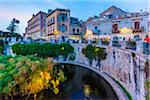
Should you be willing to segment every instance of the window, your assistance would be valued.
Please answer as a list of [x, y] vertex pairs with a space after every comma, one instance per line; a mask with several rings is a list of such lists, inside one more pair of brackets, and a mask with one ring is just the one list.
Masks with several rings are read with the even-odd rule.
[[61, 24], [59, 28], [61, 32], [63, 32], [67, 31], [67, 26], [63, 24], [62, 25]]
[[134, 26], [135, 30], [141, 29], [140, 28], [140, 22], [134, 22]]
[[113, 24], [113, 26], [112, 27], [114, 32], [118, 31], [118, 24]]
[[73, 27], [73, 33], [75, 33], [75, 29]]
[[109, 16], [108, 14], [108, 19], [111, 18], [113, 18], [113, 15], [111, 13]]
[[95, 26], [95, 30], [98, 30], [98, 26]]
[[79, 29], [77, 29], [77, 33], [79, 33]]
[[58, 23], [59, 22], [63, 22], [67, 21], [67, 14], [61, 13], [57, 16]]

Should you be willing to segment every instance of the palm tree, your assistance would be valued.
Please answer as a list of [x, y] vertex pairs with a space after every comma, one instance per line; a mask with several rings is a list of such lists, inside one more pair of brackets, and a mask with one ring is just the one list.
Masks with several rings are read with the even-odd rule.
[[99, 67], [100, 69], [101, 65], [101, 61], [106, 59], [107, 55], [106, 50], [105, 52], [106, 49], [105, 48], [97, 47], [95, 49], [95, 54], [96, 52], [95, 57], [98, 63], [97, 64]]

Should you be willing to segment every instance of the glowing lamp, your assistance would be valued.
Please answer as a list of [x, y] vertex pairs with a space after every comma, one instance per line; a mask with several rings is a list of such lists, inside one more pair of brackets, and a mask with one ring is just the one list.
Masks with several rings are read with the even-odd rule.
[[120, 33], [124, 34], [128, 33], [132, 33], [132, 29], [124, 27], [125, 28], [121, 28], [120, 31]]

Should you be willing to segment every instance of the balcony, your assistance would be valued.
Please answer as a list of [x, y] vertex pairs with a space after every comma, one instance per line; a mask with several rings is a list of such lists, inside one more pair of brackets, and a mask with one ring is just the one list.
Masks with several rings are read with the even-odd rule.
[[121, 32], [118, 30], [112, 30], [113, 35], [114, 34], [119, 33]]
[[133, 33], [140, 33], [144, 32], [144, 27], [139, 28], [141, 29], [133, 29]]
[[46, 24], [48, 25], [46, 26], [49, 26], [53, 24], [55, 24], [55, 22], [50, 22]]

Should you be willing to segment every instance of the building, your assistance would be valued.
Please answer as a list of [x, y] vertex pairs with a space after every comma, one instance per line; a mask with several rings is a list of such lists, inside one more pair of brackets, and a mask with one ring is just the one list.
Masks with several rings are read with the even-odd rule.
[[53, 36], [57, 34], [58, 36], [58, 34], [61, 35], [69, 35], [69, 32], [70, 28], [69, 30], [70, 22], [70, 10], [68, 9], [55, 9], [55, 10], [48, 14], [46, 20], [46, 33], [48, 37], [55, 38], [51, 36]]
[[36, 40], [37, 39], [44, 38], [45, 34], [45, 22], [46, 16], [47, 14], [43, 12], [39, 11], [36, 15], [33, 14], [32, 18], [29, 20], [27, 24], [28, 24], [25, 30], [25, 35], [26, 37], [30, 37]]
[[82, 36], [85, 32], [86, 28], [85, 30], [84, 22], [81, 20], [80, 22], [77, 18], [71, 17], [70, 22], [70, 39], [79, 40], [80, 40]]
[[98, 36], [107, 35], [121, 35], [127, 37], [133, 36], [134, 34], [138, 34], [142, 36], [148, 33], [149, 29], [148, 30], [150, 21], [149, 18], [149, 13], [147, 12], [142, 12], [142, 11], [138, 13], [132, 13], [121, 10], [121, 9], [114, 6], [112, 6], [103, 12], [98, 15], [100, 16], [89, 17], [89, 19], [87, 21], [86, 29], [92, 31], [93, 34]]
[[[25, 35], [26, 37], [30, 37], [35, 40], [39, 39], [43, 39], [43, 38], [47, 40], [54, 39], [52, 40], [56, 39], [58, 40], [59, 38], [66, 37], [76, 37], [78, 34], [78, 38], [84, 32], [83, 29], [84, 29], [82, 23], [83, 25], [83, 22], [78, 20], [78, 18], [71, 17], [70, 14], [70, 10], [68, 9], [62, 9], [58, 8], [54, 10], [48, 10], [48, 13], [40, 12], [42, 11], [38, 12], [35, 16], [34, 13], [32, 17], [28, 22], [28, 24], [25, 30]], [[73, 36], [74, 35], [76, 36]]]
[[74, 18], [70, 16], [70, 10], [68, 9], [56, 9], [52, 11], [47, 15], [46, 20], [46, 34], [48, 39], [56, 39], [64, 37], [67, 37], [71, 35], [80, 35], [82, 30], [81, 31], [81, 27], [80, 23], [77, 18]]

